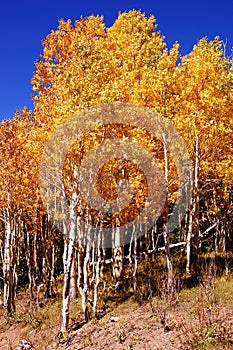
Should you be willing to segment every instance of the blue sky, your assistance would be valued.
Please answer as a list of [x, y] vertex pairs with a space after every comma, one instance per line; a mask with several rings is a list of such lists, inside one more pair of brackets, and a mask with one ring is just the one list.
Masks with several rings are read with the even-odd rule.
[[158, 28], [166, 38], [167, 46], [171, 47], [172, 43], [176, 41], [180, 42], [182, 55], [189, 52], [200, 37], [207, 36], [210, 40], [219, 35], [224, 42], [227, 40], [227, 52], [230, 56], [233, 43], [233, 0], [227, 0], [216, 1], [212, 0], [181, 1], [169, 0], [151, 1], [143, 0], [114, 1], [62, 0], [53, 1], [12, 0], [8, 2], [6, 0], [1, 2], [0, 9], [0, 43], [1, 47], [0, 58], [0, 120], [12, 117], [16, 109], [26, 106], [33, 110], [31, 99], [32, 92], [30, 82], [34, 69], [34, 63], [42, 50], [41, 41], [52, 29], [56, 29], [59, 18], [70, 19], [74, 22], [82, 16], [93, 14], [104, 15], [107, 26], [111, 26], [116, 18], [119, 11], [123, 12], [132, 9], [140, 9], [147, 15], [154, 14], [157, 20]]

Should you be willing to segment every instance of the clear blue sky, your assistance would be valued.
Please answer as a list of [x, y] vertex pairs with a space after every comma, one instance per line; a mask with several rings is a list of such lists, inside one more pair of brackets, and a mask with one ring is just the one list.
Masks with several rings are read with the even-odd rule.
[[115, 1], [111, 0], [107, 1], [71, 0], [45, 0], [13, 0], [11, 1], [2, 1], [0, 7], [0, 78], [0, 120], [12, 117], [16, 109], [26, 106], [33, 110], [33, 105], [30, 97], [32, 93], [30, 82], [34, 69], [34, 63], [42, 50], [41, 41], [52, 29], [56, 29], [60, 18], [76, 20], [83, 16], [94, 14], [104, 15], [107, 26], [111, 26], [116, 18], [119, 11], [123, 12], [132, 9], [140, 9], [148, 15], [153, 13], [157, 20], [158, 28], [165, 37], [169, 48], [175, 40], [181, 43], [181, 53], [185, 54], [191, 51], [193, 46], [201, 37], [206, 36], [211, 40], [218, 34], [223, 41], [227, 41], [227, 53], [230, 55], [233, 44], [233, 0], [224, 0], [218, 1], [212, 0], [197, 0], [193, 1], [185, 0], [156, 0]]

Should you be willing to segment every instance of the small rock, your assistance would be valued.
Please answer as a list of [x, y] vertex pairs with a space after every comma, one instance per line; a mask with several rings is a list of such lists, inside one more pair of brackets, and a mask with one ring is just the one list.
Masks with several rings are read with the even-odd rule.
[[112, 322], [118, 322], [120, 318], [121, 317], [110, 317], [109, 321], [110, 320]]
[[21, 340], [20, 342], [21, 344], [16, 346], [15, 350], [28, 350], [32, 349], [32, 344], [26, 340]]

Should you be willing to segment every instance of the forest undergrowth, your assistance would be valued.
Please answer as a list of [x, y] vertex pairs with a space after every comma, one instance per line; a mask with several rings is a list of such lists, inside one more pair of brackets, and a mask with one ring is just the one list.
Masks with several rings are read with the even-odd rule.
[[39, 350], [52, 349], [149, 349], [210, 349], [233, 349], [233, 302], [232, 298], [233, 280], [233, 258], [231, 254], [219, 255], [206, 254], [200, 257], [201, 276], [198, 281], [194, 281], [184, 274], [185, 261], [177, 260], [173, 255], [173, 263], [175, 267], [176, 290], [172, 296], [167, 292], [166, 277], [166, 262], [163, 255], [140, 261], [139, 267], [137, 291], [134, 291], [127, 276], [127, 269], [125, 269], [125, 284], [123, 288], [118, 290], [111, 288], [111, 273], [105, 289], [100, 294], [100, 299], [98, 305], [98, 316], [85, 324], [80, 298], [72, 301], [70, 308], [70, 325], [66, 338], [59, 338], [60, 312], [62, 304], [62, 275], [57, 278], [55, 289], [57, 294], [47, 300], [43, 296], [43, 289], [39, 290], [34, 300], [31, 300], [27, 289], [19, 291], [17, 298], [17, 309], [15, 313], [7, 317], [3, 306], [1, 306], [0, 325], [0, 348], [14, 350], [24, 341], [28, 342], [26, 346], [17, 349], [35, 349]]

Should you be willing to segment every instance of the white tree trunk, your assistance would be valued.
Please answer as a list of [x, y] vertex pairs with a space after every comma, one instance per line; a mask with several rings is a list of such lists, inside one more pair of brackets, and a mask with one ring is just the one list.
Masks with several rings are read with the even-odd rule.
[[121, 282], [123, 270], [124, 247], [123, 242], [122, 228], [120, 227], [115, 227], [113, 231], [113, 243], [112, 256], [113, 262], [112, 266], [113, 278], [115, 283], [115, 287], [118, 288], [122, 281]]
[[[166, 207], [165, 208], [163, 230], [163, 236], [164, 240], [166, 257], [167, 263], [168, 275], [167, 286], [169, 295], [172, 295], [174, 291], [174, 285], [173, 268], [171, 260], [170, 249], [170, 241], [168, 231], [168, 205], [166, 204], [165, 203]], [[165, 136], [164, 138], [164, 153], [165, 173], [165, 181], [167, 189], [167, 195], [168, 193], [168, 161], [166, 143]]]
[[197, 263], [199, 240], [199, 201], [199, 190], [198, 186], [199, 186], [198, 182], [199, 168], [199, 145], [198, 143], [199, 141], [197, 136], [195, 146], [195, 156], [194, 179], [194, 184], [193, 189], [190, 206], [190, 210], [189, 223], [187, 237], [186, 254], [187, 258], [186, 271], [189, 275], [196, 275], [198, 267]]
[[64, 333], [67, 331], [69, 320], [69, 315], [70, 295], [70, 277], [72, 261], [74, 248], [74, 241], [67, 238], [66, 240], [65, 238], [64, 251], [63, 257], [64, 277], [63, 291], [62, 295], [63, 299], [62, 312], [62, 323], [61, 332]]
[[64, 274], [63, 295], [62, 318], [62, 323], [61, 332], [63, 333], [67, 331], [69, 320], [70, 291], [71, 280], [72, 264], [74, 252], [74, 248], [75, 240], [77, 236], [77, 220], [76, 209], [77, 199], [76, 186], [74, 186], [74, 190], [72, 194], [71, 202], [68, 215], [66, 219], [63, 223], [64, 231], [64, 243], [63, 264]]
[[13, 254], [14, 238], [14, 231], [12, 227], [13, 225], [10, 215], [10, 210], [9, 205], [5, 210], [5, 216], [4, 220], [5, 226], [4, 252], [3, 257], [3, 268], [4, 290], [4, 304], [9, 314], [15, 311], [15, 302], [14, 298], [15, 296], [15, 292], [14, 288], [15, 284], [14, 280], [15, 278], [15, 266]]

